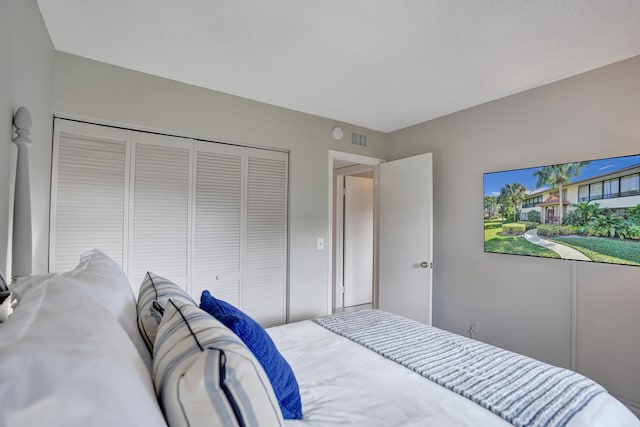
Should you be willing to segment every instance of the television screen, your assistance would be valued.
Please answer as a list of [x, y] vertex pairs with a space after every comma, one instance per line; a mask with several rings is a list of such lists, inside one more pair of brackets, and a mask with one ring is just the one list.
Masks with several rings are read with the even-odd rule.
[[484, 173], [484, 252], [544, 257], [616, 264], [640, 265], [640, 155], [633, 155], [488, 173]]

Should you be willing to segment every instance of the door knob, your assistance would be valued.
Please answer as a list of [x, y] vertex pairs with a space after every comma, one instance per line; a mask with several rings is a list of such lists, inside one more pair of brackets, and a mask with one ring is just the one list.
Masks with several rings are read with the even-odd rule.
[[429, 267], [429, 263], [425, 261], [424, 261], [419, 264], [420, 269], [421, 268], [427, 268]]

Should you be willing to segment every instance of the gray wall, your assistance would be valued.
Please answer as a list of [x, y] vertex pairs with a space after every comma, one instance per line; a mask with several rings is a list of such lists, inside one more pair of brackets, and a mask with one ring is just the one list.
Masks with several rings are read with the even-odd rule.
[[[389, 158], [394, 159], [432, 151], [434, 162], [434, 289], [433, 312], [434, 325], [465, 335], [471, 319], [479, 322], [479, 339], [568, 368], [571, 361], [571, 304], [572, 262], [483, 253], [483, 173], [501, 170], [640, 153], [640, 56], [571, 78], [482, 105], [390, 134]], [[640, 301], [639, 268], [575, 262], [578, 299], [577, 369], [599, 380], [619, 395], [640, 403], [640, 337], [635, 326], [640, 324], [640, 312], [635, 304], [620, 305], [621, 301]], [[625, 375], [613, 374], [612, 361]], [[595, 350], [605, 342], [613, 346]]]
[[7, 272], [7, 256], [9, 217], [9, 186], [10, 175], [9, 170], [10, 144], [12, 133], [13, 92], [12, 87], [13, 78], [11, 32], [11, 14], [3, 11], [0, 15], [0, 57], [4, 58], [0, 64], [0, 271]]
[[34, 264], [39, 271], [44, 271], [41, 267], [47, 265], [47, 238], [43, 225], [48, 224], [48, 183], [46, 177], [49, 173], [51, 157], [51, 108], [53, 61], [53, 47], [35, 0], [12, 0], [3, 3], [2, 12], [0, 16], [0, 56], [2, 60], [0, 67], [0, 159], [0, 271], [8, 271], [7, 261], [9, 252], [9, 231], [13, 178], [15, 174], [15, 146], [11, 141], [13, 134], [12, 119], [14, 111], [20, 106], [25, 106], [30, 109], [34, 123], [32, 130], [31, 169], [38, 171], [36, 179], [32, 172], [32, 208], [34, 220], [39, 224], [34, 227], [34, 243], [38, 249]]
[[327, 293], [329, 250], [316, 251], [316, 237], [327, 238], [329, 209], [328, 202], [328, 149], [381, 157], [386, 152], [385, 135], [367, 130], [369, 144], [367, 148], [351, 147], [347, 137], [340, 142], [334, 141], [329, 134], [337, 122], [224, 94], [57, 52], [55, 56], [54, 87], [54, 113], [85, 116], [91, 120], [95, 119], [227, 142], [290, 149], [290, 319], [295, 320], [326, 314], [329, 297]]

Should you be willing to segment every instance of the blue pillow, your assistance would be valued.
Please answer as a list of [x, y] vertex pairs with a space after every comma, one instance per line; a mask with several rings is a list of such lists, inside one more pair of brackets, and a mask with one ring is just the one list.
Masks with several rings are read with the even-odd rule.
[[214, 317], [235, 333], [251, 351], [261, 364], [271, 383], [280, 406], [284, 419], [302, 419], [302, 408], [298, 384], [294, 374], [288, 362], [284, 359], [267, 333], [257, 322], [235, 307], [221, 300], [214, 298], [206, 289], [201, 296], [200, 308]]

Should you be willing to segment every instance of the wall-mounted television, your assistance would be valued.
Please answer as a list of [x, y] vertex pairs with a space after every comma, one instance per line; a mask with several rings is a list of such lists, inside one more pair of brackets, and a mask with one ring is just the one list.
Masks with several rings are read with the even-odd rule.
[[615, 157], [494, 172], [484, 173], [484, 248], [485, 252], [640, 266], [640, 154], [628, 156]]

